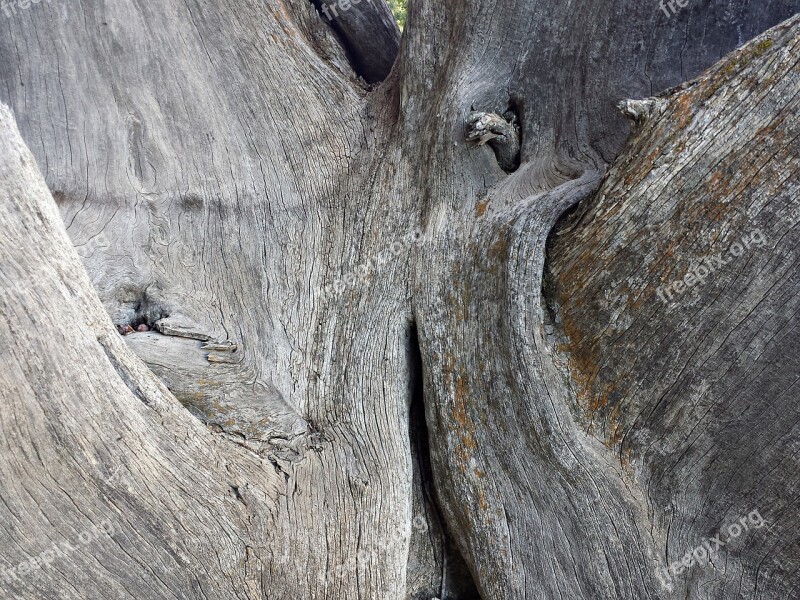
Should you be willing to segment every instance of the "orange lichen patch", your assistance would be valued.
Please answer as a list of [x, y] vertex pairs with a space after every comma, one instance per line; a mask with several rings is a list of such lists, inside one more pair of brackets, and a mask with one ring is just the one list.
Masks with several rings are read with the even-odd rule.
[[676, 130], [682, 130], [690, 124], [694, 117], [696, 110], [695, 99], [691, 93], [684, 92], [677, 95], [673, 101], [673, 106], [675, 125]]
[[[650, 173], [657, 158], [664, 152], [660, 146], [655, 146], [649, 153], [640, 158], [635, 158], [635, 163], [630, 165], [628, 168], [630, 170], [623, 180], [625, 189], [619, 191], [619, 195], [624, 197], [632, 188], [641, 183], [646, 176]], [[621, 208], [622, 202], [615, 202], [603, 217], [607, 218], [614, 216]]]
[[662, 148], [659, 146], [655, 146], [652, 151], [645, 156], [644, 160], [646, 164], [652, 165], [660, 155], [662, 152]]
[[609, 448], [613, 448], [619, 445], [623, 439], [624, 428], [619, 420], [620, 412], [620, 404], [615, 404], [608, 415], [607, 419], [610, 435], [604, 444]]
[[456, 362], [455, 357], [451, 353], [447, 352], [443, 357], [442, 366], [442, 371], [443, 383], [446, 388], [450, 388], [452, 384], [452, 380]]
[[507, 228], [504, 227], [499, 230], [496, 241], [491, 245], [488, 252], [488, 256], [496, 261], [503, 262], [507, 259], [508, 251], [508, 235]]
[[287, 23], [291, 23], [292, 20], [283, 2], [279, 2], [272, 6], [273, 10], [272, 13], [279, 17], [281, 24]]
[[707, 187], [716, 190], [723, 190], [727, 188], [727, 182], [728, 180], [722, 172], [722, 171], [718, 169], [711, 176], [708, 182]]
[[608, 395], [609, 397], [608, 389], [605, 389], [601, 394], [597, 395], [590, 399], [589, 406], [589, 412], [595, 413], [600, 411], [608, 406]]
[[484, 510], [484, 511], [488, 509], [489, 505], [486, 499], [486, 495], [483, 490], [479, 490], [478, 494], [478, 498], [477, 502], [479, 510]]
[[477, 218], [483, 217], [489, 204], [489, 200], [488, 199], [481, 202], [476, 203], [475, 208], [475, 214]]
[[[587, 429], [591, 431], [597, 427], [609, 436], [609, 447], [617, 442], [611, 432], [621, 428], [615, 422], [620, 412], [613, 399], [620, 396], [620, 392], [625, 386], [624, 378], [607, 380], [609, 375], [601, 376], [601, 369], [607, 357], [608, 350], [603, 349], [611, 343], [608, 338], [613, 332], [604, 327], [597, 328], [597, 308], [595, 298], [599, 291], [594, 290], [599, 283], [592, 278], [597, 277], [587, 269], [587, 265], [597, 265], [602, 261], [603, 243], [587, 244], [588, 250], [568, 261], [563, 271], [556, 271], [555, 292], [562, 310], [560, 314], [565, 341], [557, 347], [566, 357], [575, 395], [576, 407], [583, 416]], [[643, 298], [637, 287], [624, 281], [618, 289], [618, 296], [625, 296], [628, 306], [633, 303], [644, 304], [653, 299]], [[574, 289], [584, 290], [579, 294], [571, 294], [567, 292]], [[593, 224], [602, 229], [602, 224], [594, 220]]]
[[454, 403], [453, 418], [463, 427], [467, 427], [469, 423], [466, 411], [466, 407], [467, 387], [466, 380], [463, 374], [459, 374], [456, 379], [455, 386]]
[[460, 442], [456, 447], [454, 451], [456, 465], [461, 473], [466, 473], [468, 464], [471, 457], [471, 454]]
[[175, 396], [176, 398], [183, 406], [194, 407], [202, 404], [205, 399], [205, 395], [201, 392], [194, 392], [190, 394], [186, 394], [176, 393]]
[[[632, 392], [652, 366], [647, 360], [666, 350], [655, 342], [642, 344], [646, 332], [662, 321], [680, 317], [669, 313], [689, 305], [664, 306], [658, 287], [677, 283], [705, 259], [727, 252], [740, 235], [752, 230], [753, 207], [786, 188], [785, 181], [791, 172], [785, 166], [797, 154], [787, 141], [796, 139], [792, 110], [775, 111], [768, 124], [758, 119], [758, 127], [736, 129], [717, 145], [710, 146], [706, 130], [717, 131], [715, 117], [732, 106], [730, 96], [751, 88], [760, 90], [758, 103], [785, 105], [783, 90], [787, 88], [787, 69], [795, 68], [782, 55], [783, 64], [771, 69], [752, 63], [776, 44], [769, 38], [756, 41], [667, 99], [667, 110], [635, 137], [581, 215], [579, 235], [567, 226], [555, 237], [548, 256], [550, 272], [546, 294], [555, 298], [564, 337], [557, 350], [563, 352], [575, 397], [575, 408], [588, 431], [597, 431], [609, 448], [620, 448], [640, 401]], [[666, 188], [649, 186], [655, 163], [676, 167], [663, 182]], [[773, 79], [781, 94], [763, 95]], [[723, 285], [723, 278], [705, 285]], [[611, 235], [618, 236], [615, 244], [608, 244]], [[735, 86], [723, 87], [735, 79]], [[757, 98], [747, 98], [755, 105]]]
[[477, 448], [477, 443], [474, 436], [475, 428], [467, 412], [468, 388], [467, 379], [464, 373], [459, 373], [456, 377], [454, 389], [452, 417], [457, 425], [459, 437], [459, 441], [455, 449], [455, 454], [458, 466], [462, 473], [467, 471], [468, 465], [473, 453]]
[[685, 152], [687, 148], [687, 139], [680, 139], [674, 146], [674, 147], [670, 149], [670, 159]]
[[461, 437], [460, 443], [463, 448], [471, 453], [473, 451], [477, 448], [477, 444], [473, 437], [471, 433], [463, 433]]
[[758, 130], [755, 135], [755, 139], [761, 143], [765, 142], [778, 147], [783, 147], [786, 138], [785, 131], [785, 121], [790, 113], [786, 112], [778, 115], [766, 126]]
[[587, 371], [583, 369], [592, 368], [580, 362], [586, 361], [588, 357], [582, 356], [574, 360], [575, 353], [570, 354], [569, 369], [576, 386], [576, 398], [579, 406], [583, 410], [589, 431], [593, 430], [596, 422], [606, 431], [608, 436], [604, 443], [609, 448], [615, 447], [622, 439], [623, 426], [619, 420], [621, 412], [621, 407], [619, 403], [612, 403], [610, 399], [614, 391], [621, 388], [622, 384], [615, 381], [600, 381], [594, 371]]
[[599, 365], [601, 358], [598, 351], [598, 345], [596, 340], [583, 340], [583, 331], [571, 317], [571, 312], [565, 312], [562, 316], [562, 320], [564, 331], [568, 340], [565, 350], [569, 358], [569, 369], [576, 387], [577, 398], [578, 404], [591, 410], [592, 400], [592, 390], [594, 386], [595, 375], [599, 370]]
[[[587, 239], [597, 233], [598, 243], [583, 245], [588, 249], [578, 254], [564, 253], [568, 258], [554, 266], [554, 289], [561, 309], [560, 316], [566, 341], [557, 347], [567, 355], [567, 363], [576, 394], [576, 406], [584, 415], [588, 430], [596, 428], [604, 432], [605, 444], [610, 448], [617, 447], [623, 439], [625, 430], [625, 406], [620, 403], [632, 381], [632, 375], [624, 370], [602, 369], [613, 346], [614, 329], [597, 323], [606, 323], [615, 306], [599, 305], [594, 299], [601, 296], [608, 281], [598, 274], [601, 265], [611, 265], [620, 255], [605, 255], [601, 235], [615, 218], [607, 214], [591, 214], [586, 220], [592, 225], [585, 231]], [[748, 172], [760, 170], [757, 164], [741, 165], [728, 161], [721, 165], [697, 188], [688, 193], [680, 181], [674, 183], [671, 193], [682, 198], [669, 220], [660, 225], [698, 240], [696, 244], [685, 244], [685, 235], [662, 236], [664, 243], [658, 250], [659, 260], [648, 261], [636, 266], [641, 271], [636, 279], [615, 283], [615, 297], [625, 296], [627, 309], [634, 312], [652, 302], [657, 302], [658, 283], [666, 284], [683, 279], [690, 268], [711, 253], [724, 249], [700, 224], [729, 222], [740, 218], [744, 212], [731, 205], [731, 196], [746, 202], [746, 194], [739, 194], [753, 180]], [[716, 227], [717, 232], [727, 231], [728, 227]], [[631, 192], [635, 198], [640, 193], [634, 188]], [[640, 169], [649, 169], [645, 164]]]
[[[625, 292], [628, 294], [627, 303], [627, 307], [631, 310], [640, 310], [653, 301], [652, 297], [655, 291], [651, 294], [648, 286], [644, 291], [646, 293], [640, 293], [638, 290], [634, 291], [630, 290]], [[668, 256], [666, 252], [664, 256]]]
[[474, 474], [477, 478], [482, 479], [486, 477], [486, 473], [476, 467], [476, 468], [472, 469]]

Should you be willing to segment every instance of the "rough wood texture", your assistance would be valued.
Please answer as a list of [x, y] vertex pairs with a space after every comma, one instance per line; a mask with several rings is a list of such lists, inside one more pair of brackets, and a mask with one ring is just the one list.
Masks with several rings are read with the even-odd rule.
[[[24, 146], [8, 109], [0, 109], [0, 223], [4, 233], [0, 240], [0, 309], [3, 358], [0, 380], [4, 408], [0, 423], [4, 443], [0, 472], [3, 519], [3, 597], [47, 599], [204, 597], [209, 598], [259, 597], [260, 579], [274, 559], [277, 508], [284, 482], [264, 459], [217, 438], [183, 409], [163, 385], [128, 349], [101, 305], [65, 231], [61, 218], [30, 152]], [[29, 570], [30, 561], [45, 554], [45, 565]], [[105, 521], [113, 534], [94, 535]]]
[[[607, 158], [615, 155], [630, 128], [616, 107], [626, 97], [643, 98], [652, 91], [635, 62], [651, 52], [660, 58], [645, 69], [660, 87], [679, 83], [687, 64], [701, 64], [712, 53], [708, 38], [675, 39], [657, 27], [642, 27], [641, 5], [580, 3], [572, 6], [562, 29], [552, 27], [553, 14], [539, 4], [523, 17], [501, 13], [492, 20], [470, 12], [471, 22], [487, 24], [482, 38], [459, 48], [456, 60], [445, 44], [437, 58], [451, 69], [436, 72], [437, 86], [429, 99], [406, 112], [425, 106], [430, 119], [423, 127], [436, 132], [435, 143], [422, 147], [422, 164], [471, 164], [471, 169], [427, 169], [419, 191], [428, 202], [425, 215], [432, 239], [416, 262], [414, 304], [423, 359], [434, 478], [445, 518], [473, 572], [484, 598], [630, 598], [671, 597], [657, 576], [664, 560], [664, 532], [653, 518], [646, 491], [625, 470], [616, 455], [586, 433], [575, 417], [575, 393], [556, 355], [558, 336], [546, 328], [546, 306], [540, 293], [547, 236], [560, 214], [599, 185]], [[510, 177], [502, 176], [489, 149], [471, 150], [455, 142], [464, 132], [457, 122], [449, 128], [434, 128], [434, 118], [476, 109], [500, 113], [510, 104], [520, 116], [522, 133], [521, 167]], [[518, 43], [520, 61], [508, 63], [499, 85], [474, 66], [479, 60], [492, 65], [496, 56]], [[568, 36], [583, 25], [580, 58]], [[530, 56], [531, 65], [520, 66], [533, 39], [533, 46], [548, 51]], [[415, 14], [406, 35], [424, 37], [415, 28]], [[694, 549], [699, 539], [685, 549], [675, 548], [671, 557]], [[496, 48], [488, 41], [503, 36], [504, 43]], [[772, 589], [795, 585], [791, 577]], [[433, 12], [418, 18], [435, 24]], [[640, 35], [644, 31], [657, 32], [652, 40]], [[682, 506], [689, 516], [699, 507]], [[567, 288], [581, 298], [580, 286]]]
[[[595, 322], [613, 308], [616, 296], [583, 305], [578, 285], [604, 290], [630, 270], [595, 276], [588, 261], [608, 260], [596, 240], [637, 235], [653, 215], [636, 213], [651, 197], [632, 188], [651, 171], [626, 157], [612, 174], [633, 189], [614, 214], [598, 212], [593, 230], [578, 222], [551, 252], [552, 291], [541, 294], [547, 236], [565, 211], [593, 193], [629, 136], [629, 124], [616, 107], [625, 98], [641, 99], [694, 76], [735, 47], [796, 12], [800, 3], [791, 0], [735, 1], [693, 6], [671, 18], [634, 0], [518, 3], [414, 1], [398, 63], [385, 83], [367, 92], [336, 35], [307, 0], [64, 3], [51, 0], [0, 22], [0, 100], [9, 105], [45, 179], [41, 181], [5, 110], [0, 125], [1, 312], [3, 437], [0, 519], [8, 543], [0, 544], [0, 563], [7, 568], [107, 521], [114, 532], [27, 577], [0, 579], [2, 594], [30, 598], [362, 598], [366, 599], [669, 598], [657, 568], [697, 545], [696, 536], [747, 501], [765, 473], [742, 464], [746, 450], [788, 454], [796, 442], [785, 414], [727, 458], [714, 433], [697, 439], [705, 459], [687, 451], [697, 409], [732, 398], [721, 390], [679, 415], [676, 402], [657, 405], [656, 389], [701, 390], [674, 368], [690, 347], [640, 347], [668, 362], [659, 387], [629, 400], [624, 394], [661, 370], [637, 371], [638, 346], [632, 342], [617, 354]], [[750, 115], [736, 101], [704, 107], [688, 100], [686, 128], [676, 128], [672, 96], [649, 125], [686, 143], [653, 179], [701, 183], [708, 170], [679, 154], [704, 143], [707, 160], [728, 156], [728, 127], [746, 140], [753, 123], [784, 106], [786, 122], [760, 134], [776, 148], [767, 158], [780, 170], [796, 113], [793, 94], [784, 93]], [[736, 583], [750, 597], [781, 598], [797, 584], [796, 558], [784, 545], [797, 518], [788, 499], [763, 576], [756, 574], [764, 545], [720, 555], [732, 569], [710, 584], [712, 568], [680, 581], [682, 598], [724, 598]], [[798, 87], [787, 61], [797, 42], [796, 22], [738, 67], [717, 69], [719, 84], [709, 98]], [[467, 144], [464, 124], [473, 112], [517, 115], [520, 134], [519, 169], [507, 175], [491, 147]], [[788, 345], [771, 336], [771, 321], [752, 351], [786, 356], [776, 389], [797, 379]], [[762, 205], [739, 197], [714, 209], [729, 236], [748, 233], [735, 208]], [[668, 141], [642, 132], [631, 156], [647, 156]], [[641, 252], [674, 241], [674, 229], [654, 227]], [[677, 331], [675, 308], [648, 321], [654, 332]], [[689, 489], [678, 476], [707, 473], [721, 461], [719, 484], [709, 478]], [[631, 278], [632, 289], [683, 265], [680, 261]], [[730, 344], [727, 354], [749, 347], [714, 330], [705, 344]], [[70, 248], [45, 187], [51, 190], [88, 278]], [[142, 324], [154, 330], [120, 337], [112, 326]], [[779, 196], [774, 178], [764, 180], [759, 203]], [[746, 360], [725, 374], [730, 383], [747, 378]], [[611, 381], [619, 395], [589, 413]], [[723, 307], [713, 290], [700, 298], [712, 313]], [[688, 192], [673, 199], [674, 211], [693, 203]], [[634, 416], [651, 405], [662, 407], [645, 420]], [[678, 472], [664, 461], [693, 461]], [[777, 472], [764, 490], [780, 490]], [[784, 409], [797, 395], [786, 387]]]
[[797, 534], [800, 465], [796, 451], [800, 430], [800, 339], [797, 334], [800, 305], [800, 175], [800, 18], [751, 43], [683, 89], [656, 100], [656, 113], [640, 130], [601, 187], [556, 236], [551, 252], [552, 311], [566, 336], [560, 349], [566, 353], [576, 398], [574, 408], [585, 431], [615, 453], [646, 498], [651, 530], [659, 532], [658, 559], [671, 565], [708, 538], [755, 510], [769, 523], [769, 529], [750, 530], [720, 555], [714, 566], [697, 566], [670, 580], [676, 598], [792, 598], [799, 593], [796, 569], [800, 562]]

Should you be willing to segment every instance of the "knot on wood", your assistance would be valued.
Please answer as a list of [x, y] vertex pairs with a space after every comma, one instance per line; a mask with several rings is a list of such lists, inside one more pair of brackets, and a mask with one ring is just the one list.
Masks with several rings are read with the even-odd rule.
[[643, 100], [627, 99], [619, 102], [617, 106], [620, 111], [624, 116], [638, 125], [642, 125], [653, 116], [654, 116], [662, 104], [658, 99], [654, 98], [641, 99]]
[[471, 112], [466, 121], [467, 129], [466, 140], [470, 145], [481, 146], [488, 143], [494, 151], [500, 167], [507, 172], [514, 172], [520, 165], [520, 131], [516, 115], [513, 111], [509, 111], [503, 116], [494, 113], [480, 112]]

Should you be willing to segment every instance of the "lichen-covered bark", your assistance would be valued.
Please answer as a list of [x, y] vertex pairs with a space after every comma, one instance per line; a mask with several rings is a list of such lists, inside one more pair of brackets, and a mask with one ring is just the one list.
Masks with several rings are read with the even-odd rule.
[[[663, 521], [654, 517], [647, 490], [602, 442], [586, 430], [576, 411], [575, 394], [557, 324], [549, 322], [547, 302], [542, 293], [546, 240], [553, 224], [566, 209], [600, 185], [608, 163], [629, 136], [629, 123], [616, 107], [626, 98], [643, 98], [686, 77], [686, 65], [704, 63], [724, 41], [726, 24], [717, 25], [717, 39], [664, 34], [663, 23], [634, 5], [579, 3], [558, 17], [567, 24], [552, 28], [555, 7], [539, 3], [519, 13], [483, 15], [479, 6], [467, 9], [471, 21], [484, 26], [455, 52], [445, 41], [433, 52], [441, 68], [414, 72], [433, 87], [414, 108], [426, 106], [434, 141], [422, 148], [422, 164], [454, 164], [453, 169], [430, 169], [422, 173], [420, 191], [428, 201], [425, 216], [433, 240], [416, 259], [414, 302], [423, 358], [434, 477], [443, 511], [485, 598], [625, 598], [672, 597], [659, 580], [668, 533]], [[509, 106], [515, 109], [521, 121], [521, 167], [510, 176], [503, 175], [486, 146], [473, 150], [458, 142], [464, 134], [460, 119], [447, 128], [434, 128], [433, 118], [450, 113], [465, 119], [473, 109], [500, 114]], [[516, 48], [516, 58], [499, 77], [504, 85], [492, 87], [493, 78], [473, 65], [490, 63], [509, 48]], [[579, 52], [566, 36], [580, 24], [585, 27]], [[420, 17], [428, 31], [442, 26], [431, 12]], [[671, 559], [693, 549], [701, 540], [692, 539], [690, 547], [672, 550]], [[769, 590], [774, 594], [795, 584], [789, 578]], [[413, 14], [407, 36], [420, 35]], [[531, 43], [548, 51], [526, 55]], [[585, 298], [579, 285], [568, 287], [577, 298]], [[644, 57], [653, 57], [649, 65], [636, 64]], [[698, 507], [681, 506], [690, 516]], [[669, 166], [659, 176], [670, 179]]]
[[796, 333], [800, 291], [797, 269], [800, 234], [800, 18], [747, 45], [688, 86], [656, 100], [657, 111], [638, 131], [602, 186], [555, 235], [550, 256], [552, 306], [575, 390], [574, 408], [585, 431], [612, 451], [645, 495], [652, 528], [662, 532], [658, 552], [660, 562], [674, 564], [701, 542], [755, 510], [768, 522], [769, 528], [751, 528], [709, 565], [702, 564], [669, 579], [675, 598], [791, 598], [799, 582], [789, 571], [800, 562], [796, 532], [799, 467], [797, 457], [800, 350]]
[[[669, 598], [656, 579], [666, 540], [689, 540], [654, 517], [647, 471], [632, 472], [597, 429], [586, 434], [583, 409], [595, 383], [572, 362], [581, 356], [557, 323], [549, 323], [542, 289], [547, 235], [564, 211], [592, 193], [629, 135], [628, 124], [616, 108], [621, 99], [643, 97], [695, 75], [733, 48], [796, 11], [797, 1], [726, 2], [669, 18], [634, 1], [525, 4], [420, 0], [412, 5], [399, 62], [383, 85], [368, 91], [332, 29], [307, 0], [59, 3], [52, 0], [0, 23], [0, 100], [9, 105], [45, 179], [41, 182], [4, 113], [3, 149], [2, 328], [2, 433], [9, 449], [0, 457], [0, 522], [10, 543], [0, 545], [0, 565], [10, 568], [97, 523], [110, 522], [114, 532], [30, 577], [0, 579], [2, 593], [27, 598], [472, 598]], [[489, 145], [474, 147], [465, 140], [465, 123], [472, 112], [516, 115], [521, 138], [508, 174]], [[69, 250], [44, 185], [50, 188], [88, 279]], [[767, 592], [792, 588], [794, 574], [772, 570]], [[112, 325], [143, 325], [152, 330], [119, 337]], [[691, 497], [675, 509], [707, 516]], [[785, 51], [778, 38], [763, 60]], [[586, 317], [574, 313], [575, 330], [584, 331]], [[736, 69], [719, 88], [738, 85]]]

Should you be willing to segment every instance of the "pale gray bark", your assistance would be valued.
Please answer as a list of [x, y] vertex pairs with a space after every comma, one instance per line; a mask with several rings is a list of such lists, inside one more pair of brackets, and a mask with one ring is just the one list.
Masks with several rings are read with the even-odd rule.
[[[361, 2], [352, 30], [333, 29], [306, 0], [60, 3], [52, 0], [0, 22], [0, 126], [0, 318], [2, 420], [0, 565], [8, 569], [62, 541], [77, 548], [33, 573], [0, 579], [2, 594], [24, 598], [539, 598], [786, 598], [798, 587], [796, 476], [796, 280], [798, 25], [797, 18], [733, 55], [690, 87], [628, 108], [636, 133], [616, 105], [679, 84], [800, 7], [794, 1], [721, 2], [667, 16], [639, 2], [499, 3], [415, 1], [397, 63], [387, 81], [370, 92], [360, 77], [381, 78], [395, 49], [388, 43], [377, 76], [363, 71], [364, 23], [385, 23], [386, 9]], [[652, 296], [708, 250], [709, 235], [721, 244], [750, 233], [754, 222], [770, 242], [768, 253], [747, 255], [688, 299], [663, 307]], [[771, 522], [722, 552], [714, 564], [677, 575], [672, 593], [660, 584], [656, 571], [754, 508]], [[502, 114], [519, 126], [519, 141], [468, 144], [470, 113]], [[104, 522], [113, 530], [82, 546], [76, 536]], [[121, 337], [114, 327], [142, 324], [152, 330]], [[551, 236], [558, 219], [583, 199], [580, 209]]]
[[[7, 108], [0, 109], [0, 223], [4, 232], [0, 240], [0, 315], [2, 319], [3, 366], [0, 377], [3, 398], [2, 437], [3, 582], [4, 598], [258, 597], [261, 576], [273, 558], [274, 521], [284, 482], [265, 461], [235, 445], [223, 442], [187, 414], [160, 381], [129, 350], [102, 307], [64, 229], [60, 215], [30, 152], [24, 147]], [[29, 570], [29, 559], [42, 556], [49, 565]]]

